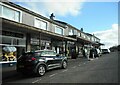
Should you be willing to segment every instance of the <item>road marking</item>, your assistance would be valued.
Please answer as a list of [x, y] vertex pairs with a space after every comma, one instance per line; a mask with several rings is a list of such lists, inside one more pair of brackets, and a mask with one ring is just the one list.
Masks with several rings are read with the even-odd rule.
[[52, 77], [56, 75], [58, 73], [55, 73], [51, 75], [48, 77]]
[[79, 66], [81, 66], [80, 64]]
[[65, 70], [61, 71], [64, 72], [68, 71], [68, 69], [67, 69]]
[[31, 83], [35, 83], [41, 80], [42, 79], [39, 79], [34, 81]]

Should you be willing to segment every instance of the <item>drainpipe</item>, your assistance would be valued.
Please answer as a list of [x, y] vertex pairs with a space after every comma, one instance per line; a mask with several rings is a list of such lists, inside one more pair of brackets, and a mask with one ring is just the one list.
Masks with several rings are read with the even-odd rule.
[[39, 48], [41, 51], [41, 33], [39, 31]]
[[26, 51], [31, 51], [31, 36], [28, 32], [26, 35]]

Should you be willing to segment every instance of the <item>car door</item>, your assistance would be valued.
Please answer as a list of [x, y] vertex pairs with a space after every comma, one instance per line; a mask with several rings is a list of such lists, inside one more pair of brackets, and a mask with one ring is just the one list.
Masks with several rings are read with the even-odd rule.
[[45, 51], [43, 52], [42, 52], [41, 56], [45, 58], [46, 63], [49, 69], [50, 68], [51, 68], [55, 66], [56, 65], [55, 62], [55, 55], [54, 57], [51, 53], [51, 51]]
[[58, 55], [56, 55], [54, 59], [55, 59], [55, 62], [57, 66], [60, 66], [62, 61], [62, 56]]

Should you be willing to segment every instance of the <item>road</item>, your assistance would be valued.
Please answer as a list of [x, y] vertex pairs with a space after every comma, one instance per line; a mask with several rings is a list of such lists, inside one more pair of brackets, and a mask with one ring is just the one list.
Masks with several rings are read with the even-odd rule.
[[56, 69], [48, 71], [45, 75], [41, 77], [37, 77], [33, 75], [29, 76], [24, 76], [20, 74], [17, 74], [17, 76], [14, 76], [9, 79], [4, 80], [3, 83], [5, 82], [12, 83], [118, 83], [118, 53], [114, 52], [115, 53], [105, 54], [100, 57], [100, 58], [92, 60], [93, 61], [88, 61], [85, 59], [78, 58], [76, 59], [70, 59], [68, 62], [68, 68], [66, 69]]

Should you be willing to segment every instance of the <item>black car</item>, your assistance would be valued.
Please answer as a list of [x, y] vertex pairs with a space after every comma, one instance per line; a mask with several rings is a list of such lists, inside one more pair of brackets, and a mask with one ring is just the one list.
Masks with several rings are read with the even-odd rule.
[[48, 70], [60, 67], [65, 69], [66, 67], [67, 69], [67, 57], [58, 55], [58, 54], [51, 50], [37, 50], [39, 51], [29, 52], [24, 53], [18, 58], [17, 63], [17, 71], [22, 73], [26, 73], [30, 72], [28, 73], [32, 72], [39, 75], [39, 76], [43, 76], [47, 70]]

